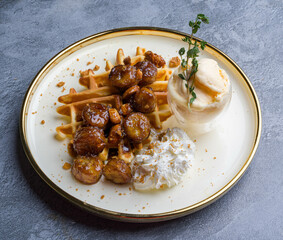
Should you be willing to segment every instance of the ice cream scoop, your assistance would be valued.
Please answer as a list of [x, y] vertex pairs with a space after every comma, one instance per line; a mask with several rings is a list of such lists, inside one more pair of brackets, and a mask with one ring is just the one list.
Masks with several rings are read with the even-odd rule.
[[187, 87], [186, 86], [186, 81], [182, 79], [177, 75], [183, 71], [181, 66], [176, 70], [169, 80], [168, 85], [168, 101], [172, 111], [180, 124], [195, 131], [197, 133], [204, 133], [212, 130], [217, 124], [217, 119], [224, 110], [229, 104], [231, 97], [231, 84], [228, 75], [224, 70], [220, 68], [218, 64], [215, 60], [207, 58], [203, 58], [198, 61], [198, 70], [195, 75], [190, 81], [189, 86], [194, 80], [194, 91], [197, 97], [192, 104], [188, 104], [191, 97]]

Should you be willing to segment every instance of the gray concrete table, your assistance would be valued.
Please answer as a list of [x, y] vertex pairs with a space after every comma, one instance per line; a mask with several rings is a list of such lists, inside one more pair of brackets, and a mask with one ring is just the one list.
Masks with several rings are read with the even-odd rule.
[[[9, 1], [1, 0], [0, 5], [0, 73], [1, 78], [0, 97], [0, 216], [0, 239], [139, 239], [143, 238], [150, 239], [283, 239], [283, 107], [283, 78], [282, 44], [283, 4], [281, 0], [199, 1], [195, 0], [141, 1], [80, 1]], [[249, 77], [257, 92], [262, 107], [263, 129], [260, 145], [252, 164], [239, 183], [221, 199], [208, 207], [194, 214], [171, 221], [152, 224], [131, 224], [114, 222], [94, 216], [75, 207], [59, 196], [42, 181], [32, 168], [24, 154], [18, 132], [19, 115], [24, 94], [34, 76], [47, 61], [59, 51], [77, 40], [98, 32], [114, 28], [132, 26], [151, 26], [164, 27], [188, 32], [187, 22], [198, 13], [204, 13], [210, 17], [211, 24], [197, 35], [221, 49], [237, 62]]]

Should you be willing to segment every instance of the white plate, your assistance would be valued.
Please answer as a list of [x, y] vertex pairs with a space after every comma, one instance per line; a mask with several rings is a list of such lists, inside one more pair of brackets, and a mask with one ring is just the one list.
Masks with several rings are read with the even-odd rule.
[[[215, 59], [219, 64], [229, 75], [233, 89], [231, 104], [223, 120], [222, 125], [212, 132], [195, 138], [197, 150], [193, 166], [189, 173], [189, 177], [185, 178], [180, 185], [170, 189], [148, 193], [143, 193], [128, 189], [130, 185], [115, 185], [102, 179], [95, 185], [84, 185], [75, 180], [69, 170], [62, 170], [63, 163], [73, 161], [67, 152], [67, 144], [69, 140], [59, 141], [55, 138], [56, 133], [55, 128], [63, 122], [62, 117], [56, 112], [56, 108], [59, 104], [57, 98], [63, 94], [56, 84], [61, 81], [65, 81], [66, 95], [70, 88], [75, 88], [78, 92], [85, 89], [78, 83], [80, 70], [85, 70], [99, 64], [100, 68], [99, 72], [104, 72], [105, 58], [115, 62], [116, 53], [119, 48], [123, 49], [126, 55], [134, 56], [137, 45], [162, 55], [167, 62], [173, 57], [178, 55], [178, 50], [186, 44], [179, 39], [184, 35], [173, 30], [142, 28], [131, 28], [110, 31], [94, 35], [78, 42], [67, 48], [50, 60], [37, 75], [30, 87], [26, 95], [22, 111], [21, 132], [24, 148], [31, 163], [40, 176], [56, 191], [72, 202], [90, 211], [105, 217], [126, 221], [146, 222], [167, 220], [188, 214], [200, 209], [217, 199], [233, 186], [242, 175], [250, 163], [258, 145], [261, 129], [261, 119], [259, 103], [250, 82], [241, 70], [231, 59], [210, 44], [200, 56]], [[171, 119], [165, 126], [173, 127], [174, 123]], [[88, 61], [93, 63], [87, 67]], [[43, 119], [46, 124], [40, 124]]]

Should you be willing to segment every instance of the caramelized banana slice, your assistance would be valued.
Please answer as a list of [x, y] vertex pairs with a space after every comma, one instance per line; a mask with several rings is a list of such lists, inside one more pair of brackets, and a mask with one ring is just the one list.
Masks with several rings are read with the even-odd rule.
[[156, 96], [154, 92], [149, 88], [145, 87], [142, 87], [140, 91], [135, 94], [134, 103], [133, 103], [135, 110], [143, 113], [150, 113], [154, 111], [156, 107]]
[[123, 102], [130, 103], [131, 103], [136, 93], [139, 92], [140, 88], [138, 85], [134, 85], [136, 86], [133, 86], [129, 88], [124, 92], [122, 97], [123, 101]]
[[106, 179], [114, 183], [119, 184], [123, 184], [128, 183], [130, 182], [132, 177], [131, 172], [131, 168], [126, 164], [124, 160], [116, 158], [111, 158], [106, 165], [103, 170], [103, 174]]
[[109, 115], [107, 106], [99, 103], [92, 103], [87, 105], [83, 108], [82, 115], [83, 121], [85, 125], [89, 125], [101, 128], [105, 128], [109, 120]]
[[128, 88], [132, 86], [137, 85], [139, 81], [140, 81], [142, 77], [140, 73], [136, 70], [136, 67], [129, 65], [117, 65], [111, 69], [109, 76], [109, 79], [112, 85], [113, 86], [118, 88], [122, 91], [124, 91]]
[[157, 68], [152, 62], [148, 61], [142, 61], [135, 64], [135, 66], [136, 68], [141, 70], [142, 72], [142, 79], [139, 83], [140, 86], [143, 86], [151, 84], [156, 80], [157, 72]]
[[96, 155], [103, 151], [106, 145], [106, 140], [104, 135], [104, 131], [102, 129], [95, 127], [90, 126], [88, 127], [82, 127], [77, 130], [74, 137], [73, 145], [75, 152], [79, 155], [85, 156], [88, 155]]
[[101, 160], [97, 157], [79, 157], [74, 160], [72, 167], [72, 173], [76, 179], [85, 184], [93, 184], [98, 182], [102, 174], [103, 164]]
[[140, 113], [133, 113], [129, 115], [128, 115], [125, 120], [124, 123], [124, 130], [129, 140], [135, 143], [140, 143], [142, 142], [149, 137], [150, 133], [150, 129], [151, 127], [150, 123], [148, 119], [144, 114]]

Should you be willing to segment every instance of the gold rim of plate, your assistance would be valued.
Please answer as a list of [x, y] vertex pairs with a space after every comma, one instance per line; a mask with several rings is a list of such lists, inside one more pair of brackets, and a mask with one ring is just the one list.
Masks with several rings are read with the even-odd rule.
[[[122, 28], [105, 31], [89, 36], [72, 44], [57, 54], [47, 62], [37, 74], [31, 83], [26, 93], [22, 106], [20, 124], [20, 132], [22, 144], [27, 157], [35, 170], [46, 183], [59, 194], [74, 204], [88, 211], [103, 217], [114, 220], [130, 222], [155, 222], [169, 220], [187, 215], [197, 211], [209, 205], [222, 196], [235, 185], [240, 178], [241, 178], [251, 162], [259, 144], [262, 126], [261, 111], [259, 102], [255, 91], [249, 79], [237, 64], [229, 57], [211, 44], [207, 44], [206, 51], [224, 62], [228, 68], [245, 81], [242, 82], [250, 92], [256, 113], [256, 132], [252, 149], [243, 166], [230, 182], [228, 182], [225, 186], [215, 193], [207, 198], [199, 202], [184, 208], [167, 212], [155, 214], [132, 214], [122, 213], [96, 207], [86, 203], [72, 196], [60, 188], [46, 176], [44, 172], [41, 170], [33, 156], [28, 146], [25, 125], [27, 119], [25, 114], [28, 110], [32, 94], [50, 70], [63, 59], [80, 49], [93, 43], [116, 37], [131, 35], [149, 35], [160, 36], [180, 40], [185, 36], [189, 36], [188, 34], [170, 29], [153, 27], [130, 27], [128, 28]], [[193, 37], [200, 42], [201, 39]]]

